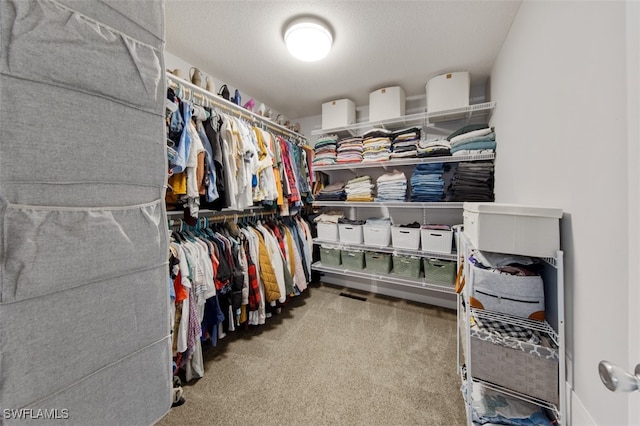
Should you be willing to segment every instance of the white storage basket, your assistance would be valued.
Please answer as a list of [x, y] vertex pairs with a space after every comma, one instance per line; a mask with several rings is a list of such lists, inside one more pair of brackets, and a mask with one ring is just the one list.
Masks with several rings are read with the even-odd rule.
[[453, 231], [430, 229], [423, 229], [421, 231], [421, 242], [422, 250], [425, 251], [443, 253], [451, 253], [453, 235]]
[[338, 226], [339, 230], [339, 234], [340, 242], [346, 243], [359, 244], [363, 243], [363, 225], [339, 224]]
[[372, 246], [385, 247], [389, 246], [391, 239], [391, 226], [381, 226], [363, 225], [364, 244]]
[[324, 241], [332, 241], [336, 242], [339, 241], [338, 224], [336, 223], [324, 223], [320, 222], [316, 224], [317, 230], [317, 238]]
[[411, 228], [395, 226], [391, 226], [392, 246], [395, 248], [400, 248], [405, 249], [418, 250], [420, 245], [420, 228]]

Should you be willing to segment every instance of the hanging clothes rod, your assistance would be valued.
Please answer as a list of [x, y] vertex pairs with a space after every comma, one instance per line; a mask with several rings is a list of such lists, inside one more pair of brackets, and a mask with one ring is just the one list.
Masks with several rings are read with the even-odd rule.
[[302, 135], [276, 123], [270, 121], [264, 117], [240, 106], [187, 81], [167, 72], [165, 76], [169, 79], [168, 86], [176, 89], [180, 89], [187, 95], [185, 99], [195, 102], [204, 107], [210, 107], [214, 106], [219, 108], [226, 112], [251, 121], [256, 121], [265, 127], [277, 133], [292, 137], [302, 142], [306, 142], [306, 138]]
[[238, 219], [245, 218], [253, 218], [269, 216], [277, 216], [277, 212], [273, 210], [269, 211], [263, 211], [243, 213], [239, 213], [231, 215], [223, 214], [225, 215], [218, 215], [206, 217], [201, 217], [197, 219], [197, 224], [192, 226], [187, 224], [183, 219], [171, 219], [167, 222], [170, 228], [177, 227], [184, 228], [185, 224], [189, 228], [206, 227], [207, 224], [211, 222], [224, 222], [231, 221], [236, 223]]

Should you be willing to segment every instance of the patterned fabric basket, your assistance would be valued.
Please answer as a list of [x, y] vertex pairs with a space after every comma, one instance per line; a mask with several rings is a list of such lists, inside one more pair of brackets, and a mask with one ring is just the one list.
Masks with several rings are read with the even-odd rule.
[[474, 377], [558, 405], [559, 394], [558, 389], [558, 351], [546, 335], [524, 328], [507, 324], [502, 322], [483, 319], [477, 320], [470, 330], [471, 342], [471, 373]]
[[426, 281], [432, 284], [448, 285], [453, 286], [455, 282], [456, 272], [456, 263], [453, 261], [430, 258], [423, 258], [425, 277]]

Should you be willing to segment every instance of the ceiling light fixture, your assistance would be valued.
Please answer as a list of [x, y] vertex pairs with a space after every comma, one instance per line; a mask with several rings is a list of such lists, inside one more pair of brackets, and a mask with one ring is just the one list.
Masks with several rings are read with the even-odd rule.
[[292, 56], [302, 61], [311, 62], [320, 60], [327, 56], [332, 46], [333, 38], [330, 30], [323, 22], [315, 18], [306, 17], [293, 20], [287, 27], [284, 37], [285, 43]]

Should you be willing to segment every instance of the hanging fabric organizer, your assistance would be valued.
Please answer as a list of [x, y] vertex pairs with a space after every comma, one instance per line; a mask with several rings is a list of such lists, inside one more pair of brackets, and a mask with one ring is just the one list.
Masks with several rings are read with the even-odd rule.
[[[144, 7], [121, 1], [82, 2], [67, 0], [0, 0], [0, 131], [0, 237], [2, 241], [0, 287], [0, 408], [31, 413], [47, 408], [71, 425], [154, 424], [171, 406], [171, 357], [166, 284], [168, 239], [164, 205], [166, 157], [162, 128], [164, 112], [164, 0], [148, 0]], [[30, 420], [4, 417], [2, 423], [8, 425]]]

